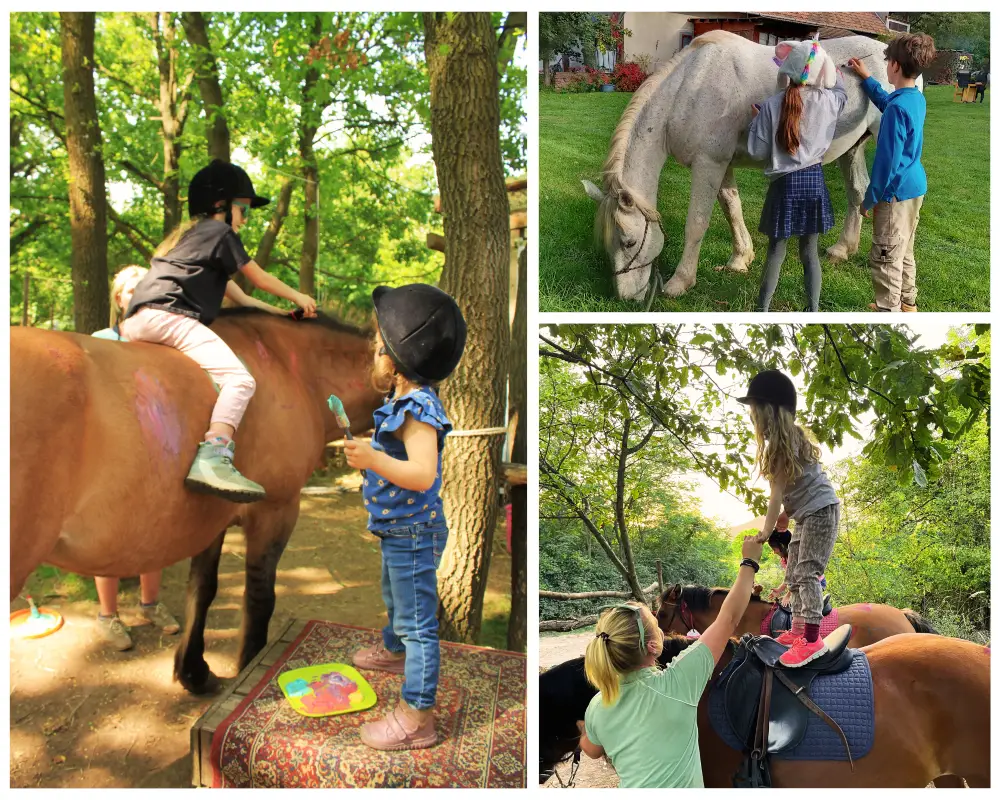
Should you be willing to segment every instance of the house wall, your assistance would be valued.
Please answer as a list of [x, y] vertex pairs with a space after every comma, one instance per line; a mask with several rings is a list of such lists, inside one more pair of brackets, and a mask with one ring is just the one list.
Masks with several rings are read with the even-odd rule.
[[632, 31], [632, 36], [624, 38], [624, 61], [632, 61], [637, 56], [645, 54], [649, 56], [653, 70], [670, 59], [681, 48], [682, 34], [693, 34], [695, 28], [686, 14], [663, 12], [625, 12], [623, 26]]

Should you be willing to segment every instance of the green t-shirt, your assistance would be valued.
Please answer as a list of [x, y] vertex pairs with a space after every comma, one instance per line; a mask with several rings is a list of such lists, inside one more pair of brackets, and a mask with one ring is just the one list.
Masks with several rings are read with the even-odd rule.
[[585, 715], [586, 733], [591, 742], [604, 748], [619, 776], [621, 788], [667, 788], [704, 787], [698, 740], [697, 706], [714, 669], [714, 660], [709, 647], [697, 641], [676, 657], [665, 670], [654, 667], [633, 672], [623, 678], [619, 698], [613, 706], [604, 706], [600, 692], [591, 701]]

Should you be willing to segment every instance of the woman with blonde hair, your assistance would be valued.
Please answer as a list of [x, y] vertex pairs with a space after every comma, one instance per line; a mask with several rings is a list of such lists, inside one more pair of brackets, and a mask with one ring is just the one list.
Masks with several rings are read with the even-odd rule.
[[770, 482], [770, 498], [764, 525], [756, 540], [761, 543], [767, 541], [782, 512], [796, 522], [788, 547], [785, 582], [791, 595], [792, 628], [778, 637], [778, 642], [792, 646], [780, 659], [785, 666], [796, 667], [806, 665], [828, 651], [819, 635], [823, 603], [821, 580], [832, 553], [839, 529], [840, 501], [820, 462], [821, 451], [808, 432], [795, 422], [797, 396], [793, 382], [778, 370], [766, 370], [756, 375], [750, 382], [747, 394], [738, 401], [748, 405], [758, 447], [756, 462], [759, 473]]
[[645, 605], [633, 602], [620, 604], [603, 613], [598, 620], [595, 635], [586, 650], [584, 667], [588, 680], [599, 692], [591, 701], [581, 723], [580, 747], [590, 758], [609, 757], [618, 773], [622, 788], [679, 788], [704, 786], [698, 742], [697, 707], [714, 669], [749, 602], [763, 547], [753, 535], [744, 538], [738, 577], [726, 597], [716, 619], [697, 640], [662, 669], [656, 664], [665, 640], [653, 614]]

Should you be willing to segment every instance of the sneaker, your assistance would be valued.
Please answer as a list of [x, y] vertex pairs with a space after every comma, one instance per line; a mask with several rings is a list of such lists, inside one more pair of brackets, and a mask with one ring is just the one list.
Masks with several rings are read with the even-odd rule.
[[114, 649], [120, 651], [127, 651], [134, 646], [128, 629], [117, 614], [110, 617], [97, 616], [97, 628], [104, 641]]
[[353, 664], [363, 669], [381, 670], [404, 675], [405, 665], [405, 654], [395, 654], [387, 650], [382, 643], [374, 647], [361, 650], [353, 655]]
[[201, 442], [196, 457], [185, 480], [185, 486], [193, 491], [212, 494], [233, 502], [248, 503], [264, 499], [265, 491], [263, 487], [241, 475], [232, 464], [235, 448], [234, 443], [230, 441], [224, 445], [217, 442]]
[[162, 602], [158, 602], [150, 606], [140, 604], [139, 609], [139, 615], [148, 622], [161, 629], [163, 633], [170, 635], [176, 634], [180, 630], [180, 625]]
[[367, 746], [373, 749], [387, 751], [394, 751], [431, 748], [438, 742], [433, 714], [428, 714], [422, 723], [417, 723], [411, 719], [397, 706], [382, 719], [362, 726], [360, 730], [360, 740]]
[[774, 640], [783, 645], [792, 646], [797, 639], [804, 635], [800, 633], [793, 633], [790, 629], [780, 634], [780, 635]]
[[797, 637], [789, 650], [784, 653], [779, 659], [779, 663], [786, 667], [802, 667], [829, 652], [825, 642], [821, 638], [809, 643], [804, 637]]

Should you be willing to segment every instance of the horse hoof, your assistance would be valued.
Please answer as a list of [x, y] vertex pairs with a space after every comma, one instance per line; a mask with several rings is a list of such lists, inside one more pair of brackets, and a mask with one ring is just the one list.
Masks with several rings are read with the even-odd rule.
[[182, 674], [175, 676], [187, 692], [196, 695], [202, 696], [213, 695], [219, 692], [224, 686], [223, 681], [219, 678], [206, 667], [204, 674], [197, 676], [189, 674]]
[[727, 271], [739, 274], [746, 274], [748, 271], [748, 265], [744, 264], [727, 264], [714, 267], [714, 271], [719, 272]]
[[663, 290], [665, 295], [672, 298], [678, 297], [686, 293], [690, 285], [675, 276], [668, 281]]

